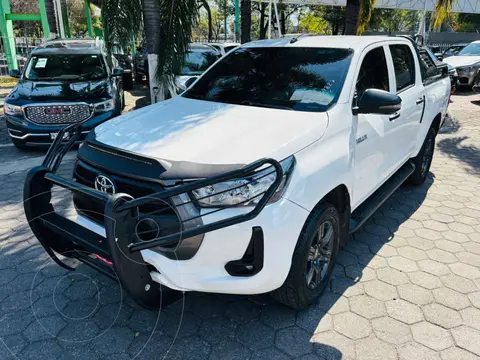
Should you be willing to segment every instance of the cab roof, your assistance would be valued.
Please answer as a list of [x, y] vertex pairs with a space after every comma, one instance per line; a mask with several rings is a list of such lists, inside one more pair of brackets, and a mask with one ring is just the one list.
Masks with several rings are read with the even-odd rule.
[[371, 44], [382, 42], [410, 43], [408, 42], [410, 41], [402, 37], [388, 36], [341, 36], [337, 35], [333, 36], [314, 35], [302, 34], [295, 34], [291, 35], [287, 35], [277, 39], [253, 41], [242, 46], [247, 48], [260, 47], [310, 47], [347, 48], [355, 50], [361, 50]]
[[58, 40], [51, 40], [41, 44], [32, 51], [32, 54], [38, 55], [41, 54], [80, 54], [84, 53], [89, 54], [99, 54], [103, 53], [103, 42], [98, 40], [84, 39], [60, 39]]

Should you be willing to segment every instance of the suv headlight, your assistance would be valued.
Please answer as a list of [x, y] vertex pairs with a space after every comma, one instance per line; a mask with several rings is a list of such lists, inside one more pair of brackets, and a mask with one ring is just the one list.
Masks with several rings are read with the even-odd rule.
[[12, 115], [23, 115], [22, 107], [20, 106], [4, 103], [4, 110], [5, 114]]
[[480, 63], [479, 63], [468, 66], [458, 67], [457, 70], [464, 72], [470, 72], [476, 69], [480, 66]]
[[[247, 206], [254, 206], [259, 202], [263, 195], [275, 181], [276, 173], [272, 165], [255, 173], [247, 178], [236, 179], [215, 184], [192, 191], [194, 201], [201, 207], [212, 207]], [[294, 168], [295, 160], [294, 155], [280, 162], [284, 173], [282, 181], [269, 202], [270, 203], [278, 201], [286, 189], [289, 180]]]
[[93, 104], [94, 106], [95, 112], [99, 113], [104, 112], [110, 111], [114, 109], [115, 107], [115, 101], [112, 99], [110, 99], [105, 101]]

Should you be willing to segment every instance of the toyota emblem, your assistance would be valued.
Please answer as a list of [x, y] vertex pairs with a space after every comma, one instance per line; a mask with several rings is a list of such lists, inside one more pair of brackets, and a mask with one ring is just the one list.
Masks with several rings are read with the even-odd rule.
[[98, 175], [95, 180], [95, 188], [100, 191], [106, 193], [111, 194], [115, 194], [116, 192], [115, 186], [112, 180], [107, 177], [103, 175]]

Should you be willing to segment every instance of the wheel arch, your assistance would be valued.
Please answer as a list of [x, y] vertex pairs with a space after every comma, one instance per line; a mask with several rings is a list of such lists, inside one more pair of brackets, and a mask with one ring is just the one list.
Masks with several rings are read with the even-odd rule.
[[439, 132], [441, 123], [442, 115], [441, 113], [438, 113], [435, 117], [433, 121], [432, 120], [431, 128], [433, 128], [434, 129], [436, 134]]
[[351, 209], [351, 195], [346, 185], [342, 184], [339, 184], [322, 197], [320, 201], [315, 205], [314, 210], [319, 206], [326, 201], [330, 203], [336, 207], [339, 213], [341, 221], [340, 226], [340, 244], [341, 246], [345, 245], [348, 239], [349, 228]]

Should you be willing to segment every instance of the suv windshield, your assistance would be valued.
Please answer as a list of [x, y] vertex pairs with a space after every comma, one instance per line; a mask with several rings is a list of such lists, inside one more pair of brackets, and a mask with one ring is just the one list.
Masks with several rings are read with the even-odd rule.
[[214, 62], [220, 58], [220, 56], [217, 52], [213, 51], [190, 51], [187, 53], [185, 63], [181, 71], [180, 75], [200, 75], [211, 66]]
[[457, 55], [460, 56], [479, 56], [480, 54], [480, 43], [471, 43], [460, 51]]
[[36, 55], [32, 56], [25, 72], [25, 78], [29, 80], [95, 80], [104, 78], [108, 75], [101, 55], [91, 54], [53, 54], [51, 55]]
[[350, 49], [327, 48], [270, 47], [266, 48], [240, 48], [230, 53], [199, 79], [196, 84], [182, 96], [189, 98], [233, 104], [277, 108], [301, 111], [326, 111], [337, 99], [341, 91], [353, 53]]

